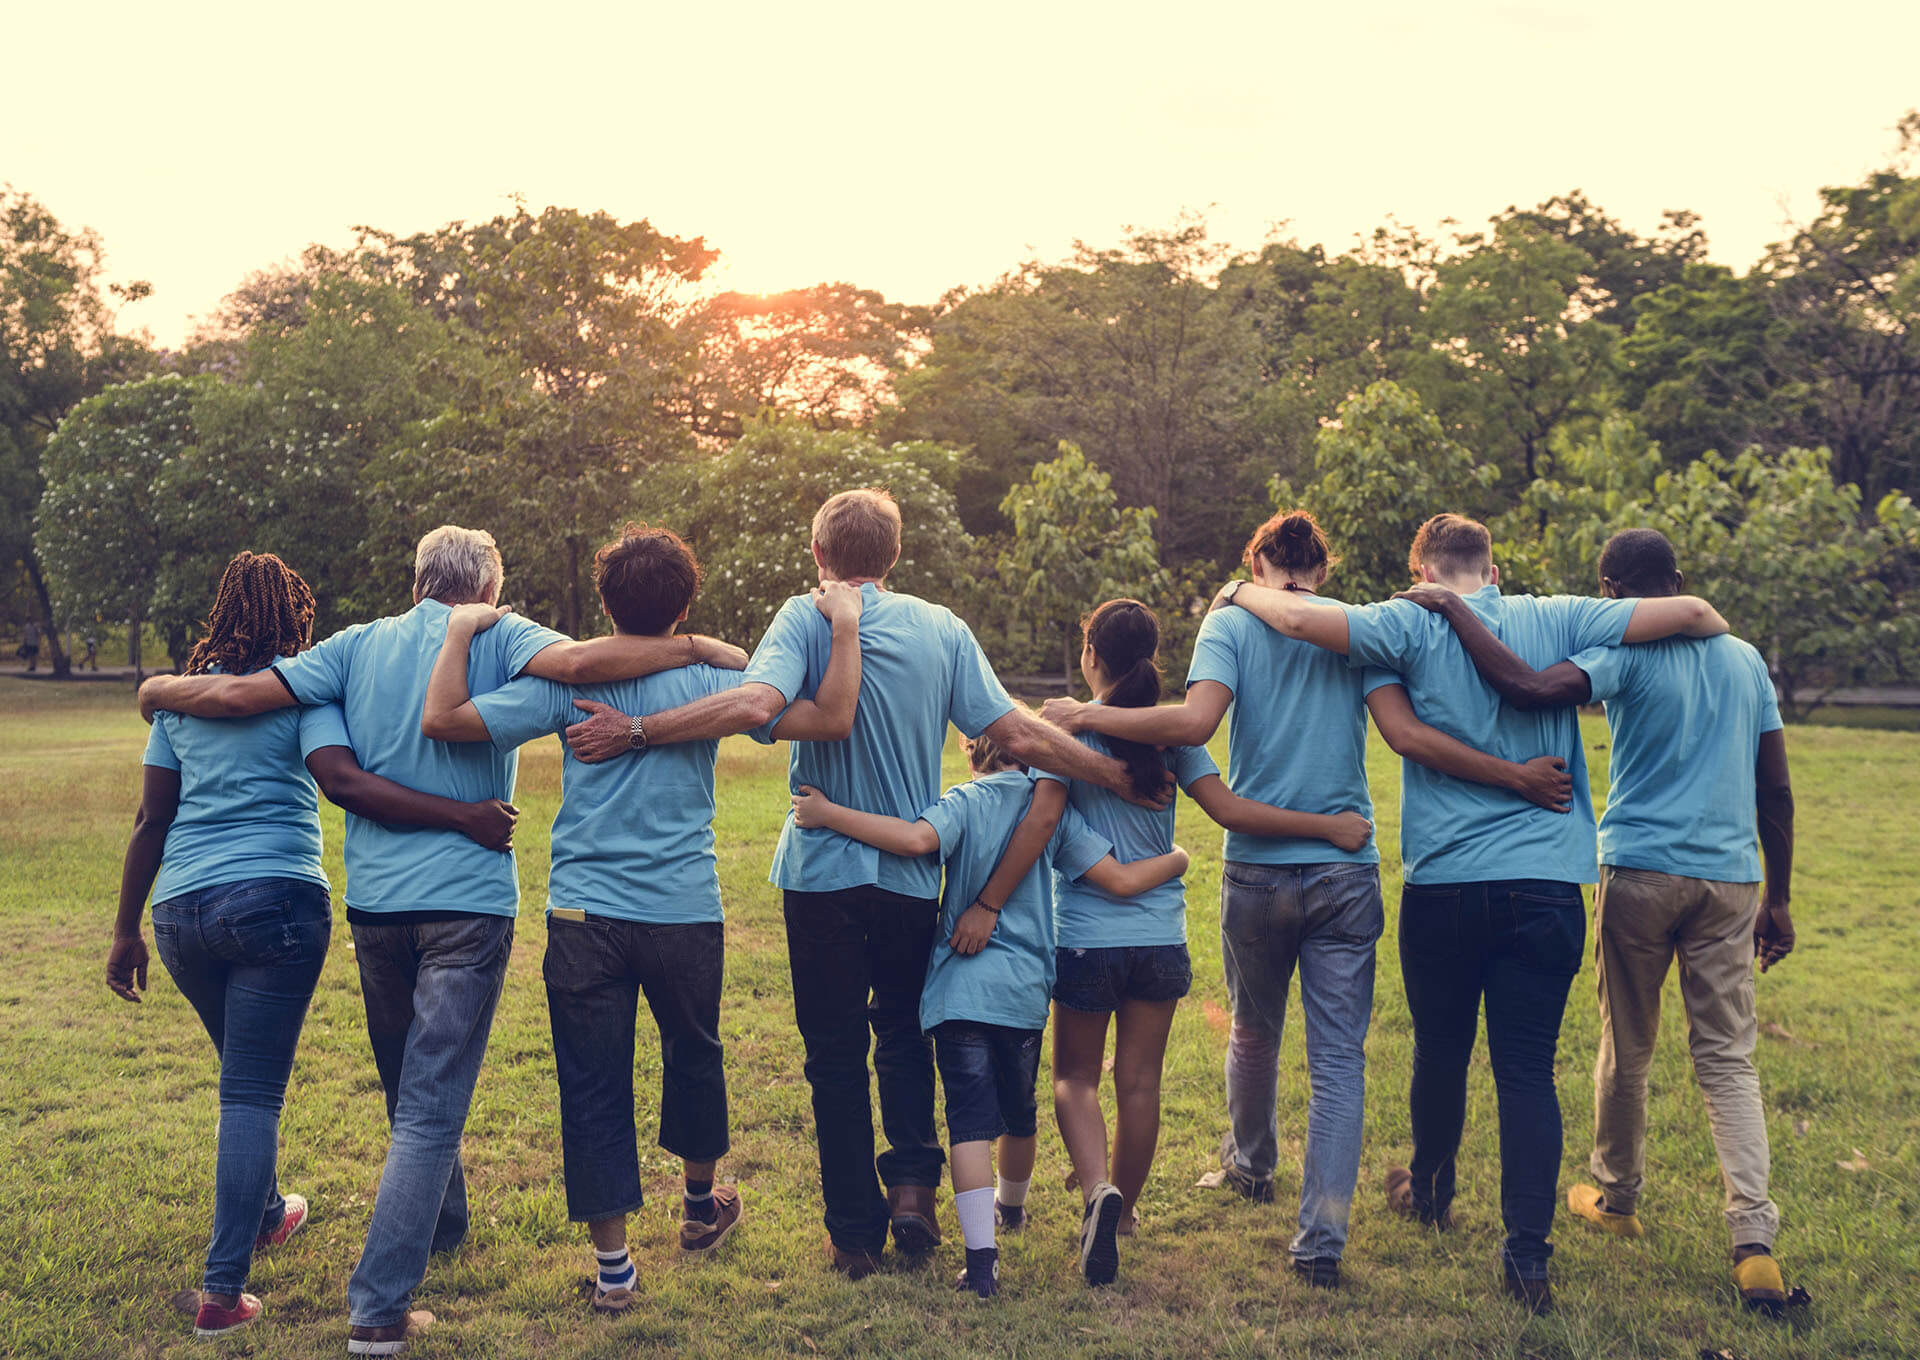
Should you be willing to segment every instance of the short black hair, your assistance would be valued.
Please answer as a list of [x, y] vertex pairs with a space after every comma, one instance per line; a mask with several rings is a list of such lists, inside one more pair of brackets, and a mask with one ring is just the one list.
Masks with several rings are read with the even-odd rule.
[[702, 569], [690, 548], [678, 535], [664, 528], [628, 523], [619, 539], [604, 546], [594, 556], [594, 579], [606, 611], [623, 633], [654, 636], [665, 633], [691, 605], [702, 579]]
[[1602, 578], [1611, 581], [1624, 595], [1639, 596], [1672, 591], [1679, 569], [1675, 549], [1663, 533], [1650, 528], [1622, 530], [1612, 536], [1603, 547], [1598, 570]]

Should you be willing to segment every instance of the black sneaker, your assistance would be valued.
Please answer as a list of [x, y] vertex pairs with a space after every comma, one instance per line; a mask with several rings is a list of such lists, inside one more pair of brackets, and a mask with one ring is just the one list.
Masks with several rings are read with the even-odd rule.
[[1293, 1272], [1312, 1288], [1334, 1289], [1340, 1286], [1340, 1258], [1326, 1257], [1310, 1258], [1292, 1258], [1291, 1265]]
[[971, 1292], [983, 1300], [997, 1295], [998, 1257], [997, 1247], [977, 1249], [967, 1249], [965, 1253], [965, 1267], [956, 1280], [956, 1288], [962, 1291]]
[[1549, 1281], [1545, 1278], [1523, 1278], [1508, 1272], [1505, 1277], [1505, 1289], [1508, 1296], [1519, 1302], [1531, 1313], [1538, 1317], [1553, 1312], [1553, 1301]]
[[1004, 1204], [995, 1199], [995, 1221], [998, 1228], [1005, 1231], [1014, 1232], [1022, 1230], [1025, 1225], [1025, 1205], [1013, 1206]]
[[1118, 1258], [1117, 1233], [1124, 1206], [1123, 1196], [1111, 1183], [1103, 1182], [1095, 1188], [1084, 1210], [1080, 1246], [1081, 1270], [1089, 1286], [1103, 1286], [1111, 1283], [1117, 1275]]

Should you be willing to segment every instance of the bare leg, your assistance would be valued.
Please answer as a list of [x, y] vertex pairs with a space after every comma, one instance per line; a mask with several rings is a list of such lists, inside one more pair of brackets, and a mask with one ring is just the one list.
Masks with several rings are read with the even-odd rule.
[[1124, 1001], [1116, 1015], [1114, 1085], [1117, 1098], [1111, 1179], [1122, 1194], [1127, 1211], [1132, 1212], [1151, 1166], [1158, 1138], [1162, 1066], [1177, 1002]]
[[1055, 1004], [1054, 1011], [1053, 1079], [1057, 1122], [1085, 1202], [1095, 1187], [1108, 1179], [1107, 1129], [1098, 1097], [1109, 1017], [1106, 1013], [1080, 1012]]
[[950, 1165], [954, 1192], [958, 1194], [967, 1191], [990, 1188], [993, 1184], [993, 1143], [985, 1139], [953, 1145], [950, 1151]]
[[1032, 1135], [1020, 1137], [1009, 1134], [1001, 1137], [997, 1144], [997, 1164], [1000, 1177], [1008, 1181], [1023, 1182], [1031, 1180], [1037, 1156], [1037, 1137]]
[[627, 1243], [625, 1214], [588, 1223], [590, 1238], [596, 1251], [609, 1252], [625, 1249]]

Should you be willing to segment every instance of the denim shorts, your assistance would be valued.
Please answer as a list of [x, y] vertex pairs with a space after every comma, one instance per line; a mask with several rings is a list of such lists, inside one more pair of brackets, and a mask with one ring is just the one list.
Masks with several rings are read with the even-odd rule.
[[993, 1140], [1004, 1134], [1031, 1138], [1037, 1129], [1035, 1091], [1043, 1031], [1021, 1029], [965, 1020], [948, 1020], [936, 1026], [933, 1032], [938, 1070], [945, 1093], [950, 1144]]
[[1173, 945], [1127, 946], [1083, 949], [1064, 947], [1056, 949], [1056, 980], [1052, 994], [1055, 1001], [1072, 1010], [1096, 1013], [1114, 1012], [1123, 1001], [1168, 1002], [1187, 996], [1192, 982], [1192, 968], [1186, 944]]

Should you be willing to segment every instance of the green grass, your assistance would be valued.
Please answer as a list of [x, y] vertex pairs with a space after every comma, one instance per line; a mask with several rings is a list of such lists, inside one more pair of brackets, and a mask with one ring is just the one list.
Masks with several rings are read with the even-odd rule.
[[[1920, 735], [1807, 727], [1791, 731], [1800, 807], [1799, 953], [1759, 982], [1764, 1080], [1788, 1275], [1813, 1290], [1816, 1306], [1795, 1326], [1749, 1319], [1730, 1305], [1718, 1175], [1686, 1057], [1675, 991], [1654, 1073], [1646, 1240], [1599, 1240], [1560, 1216], [1557, 1316], [1529, 1321], [1499, 1297], [1495, 1102], [1483, 1052], [1473, 1073], [1459, 1233], [1440, 1238], [1387, 1215], [1377, 1187], [1386, 1166], [1406, 1156], [1409, 1027], [1391, 928], [1381, 947], [1363, 1176], [1343, 1292], [1310, 1294], [1284, 1272], [1307, 1091], [1297, 1029], [1283, 1056], [1281, 1205], [1259, 1208], [1191, 1187], [1210, 1165], [1222, 1123], [1223, 993], [1216, 933], [1219, 835], [1183, 804], [1180, 838], [1196, 855], [1191, 894], [1195, 989], [1179, 1010], [1167, 1069], [1161, 1149], [1117, 1288], [1089, 1292], [1074, 1274], [1078, 1197], [1060, 1188], [1066, 1165], [1045, 1102], [1031, 1228], [1005, 1244], [1005, 1296], [992, 1307], [953, 1294], [957, 1226], [935, 1267], [848, 1285], [824, 1270], [812, 1133], [777, 910], [764, 870], [784, 805], [781, 755], [736, 739], [723, 748], [718, 843], [729, 914], [725, 1025], [736, 1136], [725, 1171], [745, 1184], [749, 1218], [718, 1260], [691, 1269], [674, 1261], [674, 1163], [650, 1144], [641, 1151], [650, 1204], [634, 1226], [645, 1306], [618, 1323], [589, 1316], [580, 1294], [588, 1259], [584, 1231], [565, 1222], [553, 1070], [540, 978], [541, 914], [527, 910], [466, 1139], [476, 1227], [465, 1249], [431, 1269], [418, 1300], [443, 1320], [416, 1354], [432, 1356], [796, 1355], [1684, 1357], [1728, 1346], [1747, 1356], [1897, 1357], [1920, 1353], [1912, 1300], [1920, 1275], [1920, 1026], [1915, 1007]], [[7, 871], [0, 887], [0, 1100], [9, 1152], [0, 1173], [0, 1356], [205, 1355], [168, 1296], [196, 1283], [210, 1215], [217, 1091], [207, 1038], [157, 963], [147, 1004], [120, 1003], [99, 981], [144, 734], [127, 687], [0, 682], [0, 816]], [[344, 1292], [371, 1209], [386, 1142], [379, 1088], [365, 1041], [348, 934], [342, 921], [310, 1016], [283, 1125], [283, 1184], [314, 1199], [314, 1226], [254, 1273], [268, 1316], [221, 1351], [288, 1357], [343, 1353]], [[1585, 1169], [1596, 1027], [1591, 970], [1576, 982], [1559, 1065], [1568, 1136], [1563, 1184]], [[540, 903], [559, 761], [553, 742], [528, 749], [521, 764], [521, 873], [530, 907]], [[1397, 844], [1397, 772], [1378, 747], [1371, 761], [1384, 847]], [[649, 1035], [639, 1071], [643, 1139], [654, 1125], [659, 1063]], [[1605, 725], [1584, 720], [1596, 782], [1605, 782]], [[339, 814], [327, 810], [328, 867], [339, 885]], [[1399, 866], [1385, 864], [1391, 912]]]

